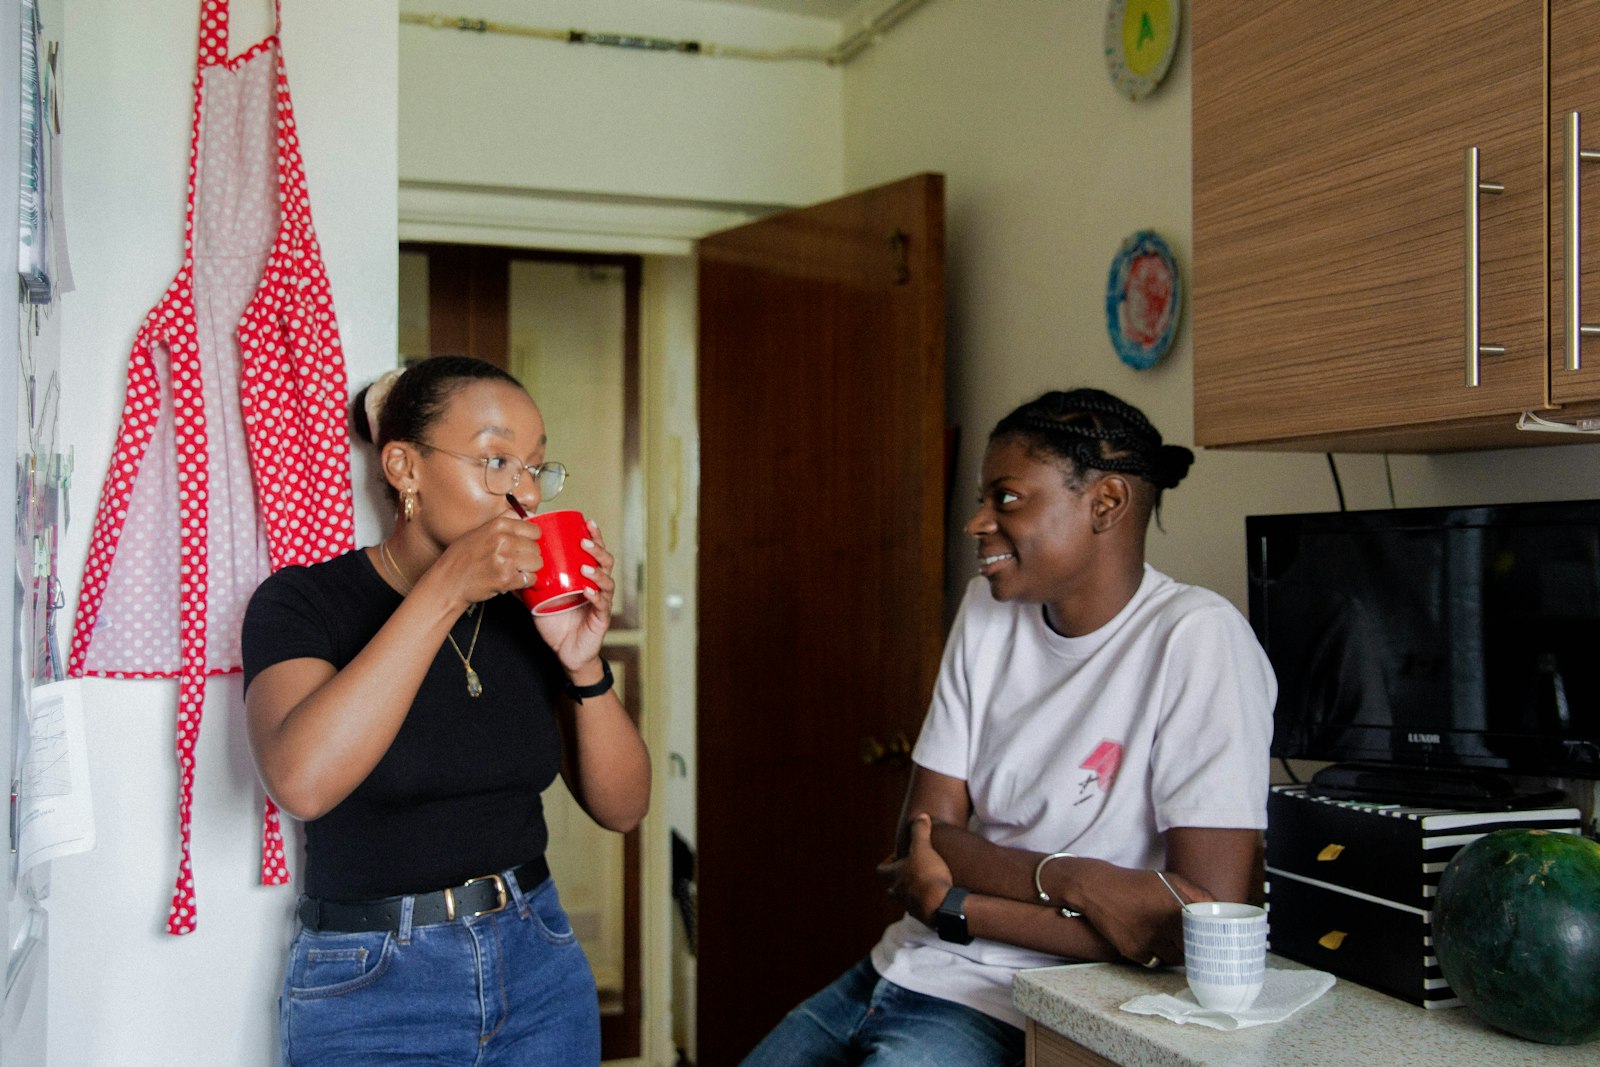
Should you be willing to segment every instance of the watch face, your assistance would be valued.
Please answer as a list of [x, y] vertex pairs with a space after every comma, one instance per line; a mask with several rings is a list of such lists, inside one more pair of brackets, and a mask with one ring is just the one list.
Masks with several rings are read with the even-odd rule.
[[964, 907], [969, 890], [957, 887], [953, 887], [949, 890], [935, 915], [935, 928], [941, 940], [959, 944], [968, 944], [974, 939], [968, 930]]
[[1179, 0], [1111, 0], [1108, 6], [1104, 37], [1105, 55], [1110, 77], [1117, 89], [1132, 100], [1137, 100], [1149, 94], [1164, 78], [1174, 57], [1180, 28], [1181, 8]]

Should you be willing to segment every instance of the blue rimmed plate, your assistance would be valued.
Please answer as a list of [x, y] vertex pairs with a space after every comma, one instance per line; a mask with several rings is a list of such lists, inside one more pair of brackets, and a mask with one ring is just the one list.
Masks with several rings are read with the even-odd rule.
[[1106, 319], [1111, 342], [1119, 358], [1129, 366], [1141, 370], [1154, 366], [1171, 347], [1178, 328], [1182, 298], [1181, 277], [1176, 263], [1166, 243], [1154, 230], [1138, 231], [1124, 241], [1112, 262], [1106, 292]]

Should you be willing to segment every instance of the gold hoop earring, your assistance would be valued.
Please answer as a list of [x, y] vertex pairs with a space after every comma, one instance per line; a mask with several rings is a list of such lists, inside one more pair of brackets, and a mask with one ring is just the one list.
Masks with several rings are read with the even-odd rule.
[[418, 509], [415, 489], [406, 489], [402, 495], [402, 509], [404, 517], [407, 522], [413, 521]]

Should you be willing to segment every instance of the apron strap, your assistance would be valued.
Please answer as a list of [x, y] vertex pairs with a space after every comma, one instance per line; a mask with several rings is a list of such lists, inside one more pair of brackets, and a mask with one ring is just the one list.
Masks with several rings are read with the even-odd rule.
[[[230, 57], [229, 32], [229, 0], [202, 0], [199, 24], [198, 65], [202, 68], [226, 63]], [[281, 0], [273, 0], [274, 12], [273, 37], [281, 34]]]
[[202, 68], [226, 63], [229, 56], [229, 37], [228, 32], [229, 0], [202, 0], [199, 23], [198, 66]]

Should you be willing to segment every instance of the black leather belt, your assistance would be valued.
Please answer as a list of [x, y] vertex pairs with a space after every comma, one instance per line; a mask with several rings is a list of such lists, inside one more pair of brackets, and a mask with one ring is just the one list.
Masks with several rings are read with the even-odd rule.
[[[501, 910], [512, 900], [509, 888], [501, 873], [472, 879], [461, 885], [432, 892], [413, 895], [412, 926], [419, 926], [490, 914]], [[350, 932], [399, 931], [404, 895], [360, 901], [330, 901], [307, 898], [298, 907], [298, 917], [305, 928], [312, 931]], [[525, 894], [549, 878], [548, 862], [541, 856], [510, 870]]]

